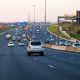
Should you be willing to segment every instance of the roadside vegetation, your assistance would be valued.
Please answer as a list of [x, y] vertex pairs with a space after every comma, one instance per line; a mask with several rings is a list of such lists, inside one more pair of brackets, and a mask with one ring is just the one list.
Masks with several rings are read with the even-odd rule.
[[[65, 23], [60, 23], [60, 25], [62, 28], [62, 30], [66, 32], [66, 33], [70, 35], [70, 38], [65, 35], [64, 36], [64, 32], [63, 34], [59, 29], [59, 31], [60, 35], [59, 33], [60, 37], [67, 39], [72, 39], [73, 38], [79, 40], [80, 40], [80, 25], [76, 25], [76, 23], [73, 23], [73, 24], [69, 22]], [[57, 35], [58, 31], [57, 33], [57, 25], [52, 25], [48, 27], [48, 30], [53, 33]]]
[[[52, 25], [48, 27], [48, 30], [54, 34], [56, 34], [57, 36], [58, 32], [58, 28], [57, 25]], [[65, 35], [59, 30], [59, 36], [66, 39], [69, 39], [69, 37]]]
[[[71, 24], [73, 23], [61, 23], [60, 25], [63, 29], [65, 31], [72, 37], [76, 39], [80, 40], [80, 25], [76, 25], [76, 23]], [[67, 31], [67, 29], [68, 29], [68, 30]]]
[[5, 27], [1, 27], [0, 29], [0, 33], [1, 33], [8, 30], [12, 29], [14, 27], [10, 27], [6, 26]]

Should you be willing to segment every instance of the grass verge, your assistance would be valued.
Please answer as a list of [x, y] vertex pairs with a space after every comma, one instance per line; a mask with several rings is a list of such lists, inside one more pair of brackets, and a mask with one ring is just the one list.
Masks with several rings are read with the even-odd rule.
[[[54, 34], [56, 34], [57, 36], [58, 32], [58, 27], [56, 25], [52, 25], [48, 27], [48, 30]], [[59, 35], [60, 37], [70, 40], [68, 39], [70, 38], [65, 35], [59, 30]]]

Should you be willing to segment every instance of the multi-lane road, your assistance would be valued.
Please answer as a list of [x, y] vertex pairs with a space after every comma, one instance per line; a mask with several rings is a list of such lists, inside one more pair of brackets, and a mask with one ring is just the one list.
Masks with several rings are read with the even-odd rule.
[[[45, 52], [44, 54], [46, 55], [42, 56], [35, 55], [33, 56], [28, 56], [27, 54], [27, 50], [26, 48], [29, 41], [28, 40], [24, 40], [25, 46], [19, 46], [18, 41], [14, 41], [14, 45], [16, 46], [12, 47], [8, 47], [7, 45], [9, 41], [13, 41], [11, 40], [6, 40], [5, 37], [6, 33], [5, 33], [0, 36], [0, 80], [80, 80], [80, 54], [71, 52], [66, 52], [54, 50], [45, 48]], [[37, 35], [36, 30], [34, 34], [38, 39], [43, 40], [44, 36], [43, 37], [43, 33], [42, 29], [44, 28], [40, 28], [40, 34], [38, 34]], [[10, 32], [12, 36], [13, 35], [15, 34], [15, 30], [11, 30]], [[24, 33], [24, 31], [22, 30], [19, 31], [22, 33]], [[31, 29], [30, 31], [32, 32]]]

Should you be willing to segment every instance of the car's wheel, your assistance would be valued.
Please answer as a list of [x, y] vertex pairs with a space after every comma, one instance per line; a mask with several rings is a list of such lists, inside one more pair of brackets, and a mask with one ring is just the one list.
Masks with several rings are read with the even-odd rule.
[[44, 52], [40, 52], [40, 55], [43, 56], [44, 56]]

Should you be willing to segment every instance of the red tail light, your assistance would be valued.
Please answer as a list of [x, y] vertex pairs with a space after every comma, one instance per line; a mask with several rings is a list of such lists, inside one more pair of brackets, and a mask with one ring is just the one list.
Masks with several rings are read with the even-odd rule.
[[33, 46], [29, 45], [29, 49], [33, 48], [31, 47]]

